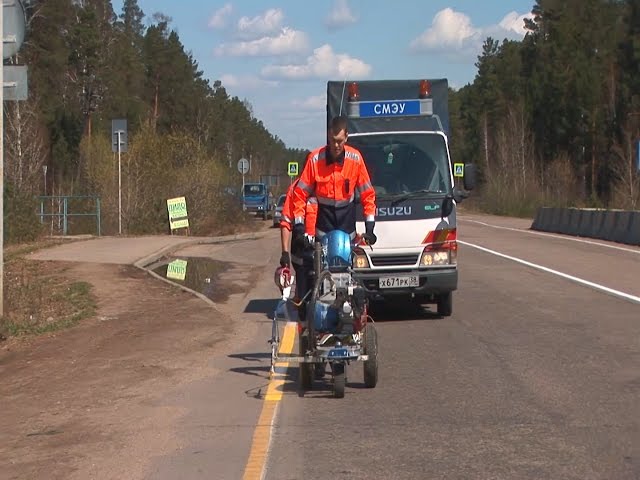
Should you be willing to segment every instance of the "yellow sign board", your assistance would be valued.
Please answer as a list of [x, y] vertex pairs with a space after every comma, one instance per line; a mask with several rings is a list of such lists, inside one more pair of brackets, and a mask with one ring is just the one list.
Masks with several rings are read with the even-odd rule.
[[168, 279], [184, 281], [186, 277], [187, 261], [178, 259], [167, 264], [167, 269], [166, 276]]
[[171, 230], [182, 228], [188, 228], [189, 226], [186, 201], [185, 197], [179, 197], [167, 200], [167, 204], [170, 226]]
[[288, 165], [288, 174], [290, 177], [294, 177], [298, 175], [299, 170], [299, 166], [298, 162], [289, 162]]
[[463, 177], [464, 175], [464, 164], [462, 163], [454, 163], [454, 177]]

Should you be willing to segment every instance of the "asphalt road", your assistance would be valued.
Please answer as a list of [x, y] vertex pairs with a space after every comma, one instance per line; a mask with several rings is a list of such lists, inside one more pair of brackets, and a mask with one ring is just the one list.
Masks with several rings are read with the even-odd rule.
[[[396, 479], [640, 479], [640, 303], [618, 293], [640, 296], [640, 249], [618, 248], [523, 231], [531, 222], [463, 216], [458, 237], [465, 242], [459, 252], [460, 284], [454, 298], [454, 315], [446, 320], [426, 311], [417, 311], [408, 307], [376, 312], [380, 351], [380, 378], [376, 389], [363, 388], [362, 367], [350, 367], [346, 397], [340, 400], [331, 398], [331, 385], [321, 382], [302, 398], [295, 390], [296, 369], [290, 369], [289, 385], [276, 413], [265, 479], [369, 479], [373, 478]], [[477, 246], [575, 277], [569, 278], [481, 250]], [[616, 293], [599, 290], [599, 286], [615, 289]]]
[[[361, 366], [349, 367], [346, 397], [334, 400], [328, 381], [317, 381], [314, 390], [303, 395], [297, 390], [297, 368], [291, 367], [270, 383], [268, 376], [270, 320], [277, 299], [272, 274], [279, 256], [278, 230], [267, 230], [262, 238], [207, 245], [184, 244], [174, 255], [182, 257], [206, 257], [233, 263], [223, 280], [243, 287], [219, 299], [215, 310], [235, 323], [237, 333], [208, 362], [212, 371], [199, 381], [180, 386], [160, 402], [182, 412], [172, 427], [172, 442], [179, 446], [147, 459], [148, 479], [258, 479], [264, 466], [264, 479], [640, 479], [640, 248], [528, 231], [531, 221], [462, 215], [459, 228], [460, 287], [454, 295], [454, 315], [444, 319], [433, 313], [433, 306], [421, 309], [404, 304], [374, 312], [380, 346], [380, 378], [376, 389], [364, 389]], [[78, 247], [96, 254], [85, 261], [127, 263], [172, 245], [135, 241], [132, 247], [125, 240], [95, 240]], [[78, 258], [71, 246], [64, 246], [46, 254], [66, 258]]]

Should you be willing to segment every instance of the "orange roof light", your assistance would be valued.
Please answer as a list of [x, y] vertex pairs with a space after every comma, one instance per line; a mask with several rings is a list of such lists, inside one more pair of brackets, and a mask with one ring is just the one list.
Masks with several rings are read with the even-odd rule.
[[358, 84], [355, 82], [353, 82], [349, 84], [348, 89], [348, 100], [351, 101], [358, 101], [359, 99], [359, 95]]
[[423, 99], [431, 95], [431, 83], [427, 80], [422, 80], [420, 81], [419, 94], [419, 98]]

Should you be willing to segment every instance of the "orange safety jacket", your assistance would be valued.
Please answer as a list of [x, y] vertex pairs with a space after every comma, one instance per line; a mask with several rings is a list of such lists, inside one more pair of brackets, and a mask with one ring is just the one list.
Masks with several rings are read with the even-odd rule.
[[356, 216], [355, 193], [359, 191], [360, 199], [364, 211], [365, 221], [374, 221], [376, 208], [375, 193], [361, 152], [353, 147], [346, 145], [343, 154], [337, 159], [331, 159], [326, 146], [316, 149], [308, 155], [306, 163], [293, 193], [294, 215], [294, 223], [304, 223], [306, 204], [309, 197], [314, 195], [318, 202], [318, 211], [316, 223], [316, 236], [320, 237], [332, 230], [338, 229], [351, 234], [355, 233]]
[[[293, 192], [299, 180], [296, 180], [289, 188], [286, 195], [285, 202], [283, 206], [282, 215], [280, 223], [280, 227], [291, 231], [294, 217], [294, 213]], [[318, 210], [318, 202], [316, 197], [309, 197], [306, 204], [304, 220], [305, 226], [305, 233], [311, 236], [316, 236], [316, 222]]]

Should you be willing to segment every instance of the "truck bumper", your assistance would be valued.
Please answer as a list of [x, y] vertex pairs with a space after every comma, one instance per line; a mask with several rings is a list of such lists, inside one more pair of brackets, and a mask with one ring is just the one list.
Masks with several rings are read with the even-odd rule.
[[265, 210], [264, 205], [255, 205], [245, 204], [243, 209], [247, 212], [252, 213], [258, 213], [262, 214]]
[[[378, 272], [366, 271], [358, 271], [354, 272], [354, 278], [363, 284], [368, 296], [372, 299], [381, 299], [391, 297], [417, 297], [424, 298], [457, 290], [458, 276], [457, 268], [448, 268], [428, 271], [422, 270], [402, 271], [382, 271]], [[403, 275], [418, 275], [419, 279], [419, 286], [415, 287], [389, 288], [379, 288], [379, 277], [392, 274]]]

